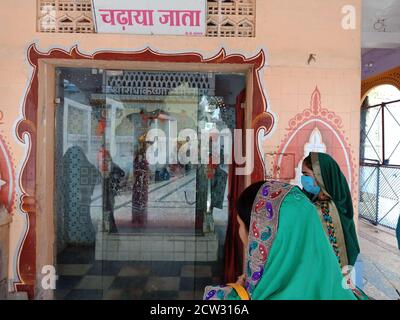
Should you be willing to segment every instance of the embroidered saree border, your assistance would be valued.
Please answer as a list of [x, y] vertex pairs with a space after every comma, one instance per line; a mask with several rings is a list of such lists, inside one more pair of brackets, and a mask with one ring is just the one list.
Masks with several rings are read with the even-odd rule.
[[[312, 168], [315, 178], [324, 193], [329, 196], [330, 200], [326, 202], [328, 202], [329, 209], [336, 235], [337, 244], [339, 249], [339, 254], [342, 268], [348, 265], [347, 251], [342, 226], [340, 219], [339, 213], [334, 203], [330, 194], [326, 190], [324, 182], [322, 176], [321, 169], [317, 153], [311, 153]], [[318, 212], [325, 231], [329, 240], [329, 234], [326, 225], [326, 223], [323, 218], [322, 208], [318, 204]]]

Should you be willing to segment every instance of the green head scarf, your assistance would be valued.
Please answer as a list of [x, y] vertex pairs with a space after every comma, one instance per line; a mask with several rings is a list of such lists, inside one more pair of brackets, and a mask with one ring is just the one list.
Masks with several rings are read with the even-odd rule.
[[329, 154], [321, 153], [311, 152], [312, 168], [316, 179], [323, 191], [325, 193], [331, 198], [337, 208], [342, 226], [345, 243], [346, 247], [348, 262], [349, 265], [354, 265], [360, 250], [359, 246], [353, 218], [354, 214], [353, 204], [349, 187], [345, 177], [336, 161]]

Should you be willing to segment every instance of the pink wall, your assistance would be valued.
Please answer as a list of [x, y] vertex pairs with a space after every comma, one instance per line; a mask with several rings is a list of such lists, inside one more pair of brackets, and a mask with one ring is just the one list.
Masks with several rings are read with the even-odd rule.
[[[24, 118], [23, 111], [24, 100], [34, 71], [27, 55], [28, 47], [34, 42], [40, 52], [46, 53], [53, 48], [61, 48], [69, 52], [76, 45], [83, 54], [91, 55], [99, 50], [118, 51], [136, 51], [148, 47], [162, 53], [195, 52], [206, 58], [212, 57], [223, 48], [230, 54], [239, 54], [245, 57], [252, 57], [262, 49], [266, 52], [265, 66], [258, 73], [267, 102], [267, 110], [274, 116], [275, 122], [271, 132], [259, 131], [256, 138], [266, 165], [266, 173], [273, 172], [277, 162], [276, 154], [287, 147], [297, 160], [303, 156], [306, 144], [312, 144], [311, 138], [318, 137], [320, 145], [339, 153], [342, 169], [352, 177], [353, 195], [356, 202], [358, 173], [360, 85], [361, 81], [360, 58], [360, 27], [348, 30], [342, 28], [343, 13], [342, 8], [348, 5], [354, 6], [360, 24], [361, 0], [332, 0], [328, 1], [314, 0], [257, 0], [256, 38], [198, 38], [163, 36], [148, 37], [131, 35], [100, 34], [49, 34], [36, 32], [36, 0], [19, 1], [17, 7], [14, 0], [2, 0], [0, 46], [0, 140], [7, 148], [7, 162], [0, 162], [0, 167], [9, 166], [14, 175], [13, 196], [11, 206], [13, 217], [11, 228], [9, 277], [16, 282], [21, 281], [19, 258], [29, 225], [25, 207], [21, 207], [21, 196], [26, 191], [21, 188], [21, 171], [30, 152], [30, 135], [25, 135], [22, 140], [17, 138], [16, 129], [18, 122]], [[302, 130], [303, 121], [313, 124], [313, 128], [320, 128], [313, 137], [310, 128]], [[316, 61], [307, 64], [310, 53], [316, 54]], [[48, 252], [52, 252], [52, 243], [43, 243], [48, 245]], [[48, 258], [43, 264], [51, 264], [51, 254]], [[339, 139], [343, 147], [335, 145]], [[31, 122], [32, 130], [36, 130], [35, 124]], [[40, 105], [42, 109], [52, 106]], [[48, 219], [49, 226], [53, 219]]]

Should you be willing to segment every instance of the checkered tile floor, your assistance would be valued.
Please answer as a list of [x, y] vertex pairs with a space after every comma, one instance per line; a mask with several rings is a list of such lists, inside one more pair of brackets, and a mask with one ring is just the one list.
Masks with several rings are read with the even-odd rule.
[[94, 261], [94, 247], [67, 247], [58, 257], [57, 273], [59, 277], [55, 294], [55, 299], [80, 300], [102, 299], [131, 300], [143, 299], [154, 300], [201, 300], [205, 285], [221, 284], [222, 262], [209, 263], [179, 262], [132, 262], [110, 261]]

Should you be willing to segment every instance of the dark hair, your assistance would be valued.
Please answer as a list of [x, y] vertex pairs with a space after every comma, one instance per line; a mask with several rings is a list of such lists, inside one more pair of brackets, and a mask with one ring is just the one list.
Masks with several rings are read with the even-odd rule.
[[303, 161], [303, 162], [306, 166], [308, 168], [311, 170], [313, 170], [311, 156], [311, 154], [309, 154]]
[[266, 181], [260, 181], [251, 185], [244, 190], [239, 197], [237, 201], [236, 206], [238, 213], [239, 216], [244, 223], [248, 231], [250, 224], [252, 207], [257, 194], [261, 187], [265, 182]]

